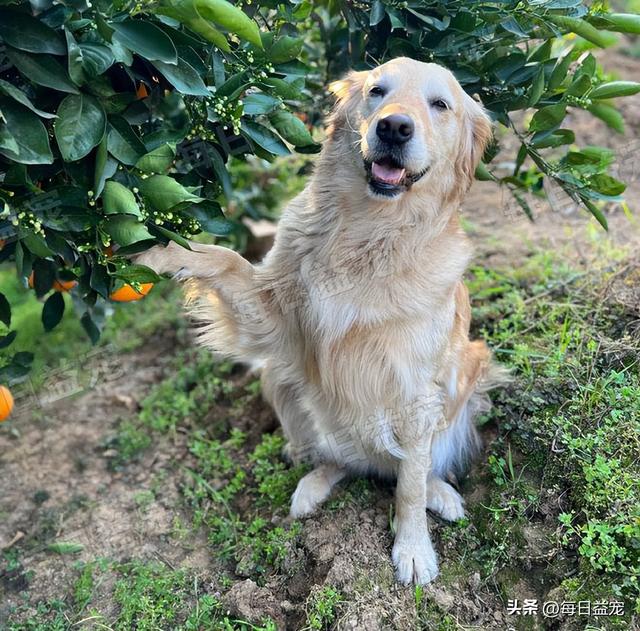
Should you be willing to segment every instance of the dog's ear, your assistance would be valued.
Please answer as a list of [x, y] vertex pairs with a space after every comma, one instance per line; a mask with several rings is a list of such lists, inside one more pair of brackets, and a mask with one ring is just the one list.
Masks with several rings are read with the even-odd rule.
[[327, 131], [330, 138], [337, 138], [344, 129], [353, 129], [357, 111], [361, 98], [362, 92], [368, 73], [367, 71], [351, 71], [343, 78], [334, 82], [329, 85], [329, 92], [336, 96], [336, 104], [328, 121], [328, 126]]
[[465, 110], [463, 136], [456, 165], [460, 176], [464, 180], [467, 189], [473, 183], [475, 170], [492, 136], [492, 124], [483, 107], [470, 96], [465, 94]]
[[336, 96], [338, 104], [343, 103], [351, 97], [361, 92], [363, 86], [368, 74], [368, 71], [351, 71], [346, 76], [341, 79], [331, 83], [328, 88], [330, 93]]

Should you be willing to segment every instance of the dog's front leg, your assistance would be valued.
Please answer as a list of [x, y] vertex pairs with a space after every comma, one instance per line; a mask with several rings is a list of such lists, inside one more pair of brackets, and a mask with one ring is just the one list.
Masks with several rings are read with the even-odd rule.
[[418, 406], [418, 415], [410, 414], [403, 424], [400, 434], [404, 457], [399, 461], [396, 491], [396, 513], [394, 524], [396, 533], [392, 556], [398, 580], [402, 583], [426, 584], [434, 579], [438, 573], [437, 558], [429, 534], [426, 511], [427, 495], [427, 481], [431, 468], [431, 449], [438, 418], [433, 418]]
[[437, 558], [429, 535], [426, 512], [426, 485], [428, 470], [423, 454], [407, 452], [406, 458], [400, 462], [396, 492], [396, 511], [395, 526], [396, 532], [392, 555], [398, 580], [404, 584], [414, 583], [425, 584], [434, 579], [438, 573]]
[[156, 246], [133, 258], [135, 263], [148, 266], [159, 274], [170, 274], [179, 280], [190, 279], [198, 279], [209, 280], [212, 286], [218, 286], [223, 279], [234, 279], [240, 281], [248, 287], [248, 281], [253, 278], [254, 270], [253, 266], [236, 252], [227, 248], [190, 242], [191, 250], [182, 247], [171, 241], [166, 247]]

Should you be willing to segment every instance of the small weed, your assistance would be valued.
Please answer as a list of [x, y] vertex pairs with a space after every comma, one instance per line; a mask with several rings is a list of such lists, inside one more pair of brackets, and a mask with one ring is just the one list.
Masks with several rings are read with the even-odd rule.
[[279, 507], [287, 505], [294, 490], [299, 480], [310, 468], [306, 465], [301, 465], [288, 468], [282, 460], [281, 454], [285, 443], [284, 438], [275, 434], [265, 434], [259, 444], [249, 458], [252, 465], [252, 473], [258, 485], [257, 492], [257, 503], [262, 506]]
[[313, 592], [307, 602], [306, 609], [307, 613], [306, 624], [303, 631], [321, 631], [331, 628], [336, 618], [338, 609], [344, 598], [343, 596], [337, 589], [330, 585], [326, 585], [318, 591]]
[[156, 499], [154, 492], [148, 489], [137, 492], [134, 496], [134, 500], [138, 508], [143, 512], [152, 504], [153, 504]]

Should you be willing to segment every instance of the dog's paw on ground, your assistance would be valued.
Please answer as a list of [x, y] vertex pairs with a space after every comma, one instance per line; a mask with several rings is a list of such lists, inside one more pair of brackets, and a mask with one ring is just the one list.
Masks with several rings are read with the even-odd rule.
[[413, 536], [397, 537], [393, 547], [392, 559], [396, 569], [396, 577], [399, 582], [406, 585], [411, 583], [420, 584], [426, 584], [435, 579], [438, 574], [438, 566], [436, 554], [427, 534], [426, 536]]

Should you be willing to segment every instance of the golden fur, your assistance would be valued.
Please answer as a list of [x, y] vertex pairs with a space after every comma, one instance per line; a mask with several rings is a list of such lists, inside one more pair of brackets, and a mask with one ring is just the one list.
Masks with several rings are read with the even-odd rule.
[[[329, 494], [333, 485], [349, 472], [390, 474], [397, 478], [393, 558], [399, 581], [425, 583], [437, 576], [437, 561], [428, 532], [426, 507], [451, 520], [464, 516], [462, 497], [444, 479], [470, 454], [477, 442], [472, 418], [492, 380], [489, 350], [483, 342], [469, 342], [470, 307], [468, 293], [461, 279], [471, 255], [471, 246], [458, 224], [458, 207], [473, 179], [474, 170], [491, 135], [490, 122], [480, 105], [465, 94], [451, 73], [439, 66], [399, 57], [369, 72], [353, 72], [330, 88], [338, 100], [328, 125], [328, 137], [308, 186], [283, 211], [273, 247], [260, 265], [252, 265], [234, 252], [221, 247], [192, 244], [192, 252], [171, 244], [166, 249], [154, 248], [140, 257], [139, 262], [187, 281], [187, 295], [193, 298], [192, 312], [203, 321], [200, 342], [217, 351], [262, 368], [263, 392], [279, 416], [292, 460], [311, 459], [317, 467], [300, 481], [292, 500], [291, 513], [295, 518], [312, 512]], [[399, 113], [411, 117], [415, 126], [414, 136], [401, 149], [406, 172], [424, 175], [394, 197], [377, 194], [369, 185], [363, 160], [379, 151], [376, 127], [380, 118]], [[371, 94], [373, 86], [384, 85], [384, 96]]]

